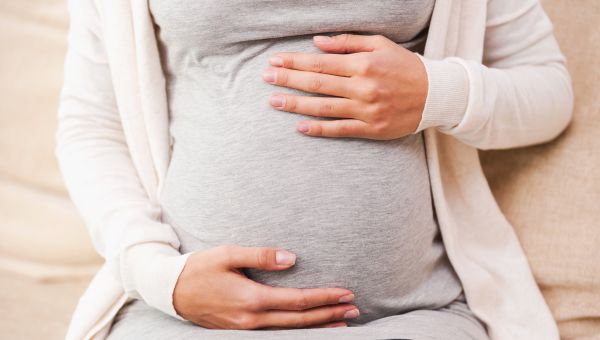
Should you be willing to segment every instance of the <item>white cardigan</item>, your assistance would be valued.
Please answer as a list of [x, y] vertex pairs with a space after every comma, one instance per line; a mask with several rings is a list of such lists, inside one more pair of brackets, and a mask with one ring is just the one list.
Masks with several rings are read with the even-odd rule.
[[[424, 129], [427, 158], [436, 213], [448, 256], [462, 282], [467, 300], [472, 310], [486, 325], [492, 340], [551, 340], [560, 338], [554, 320], [536, 284], [514, 231], [497, 206], [480, 166], [477, 149], [509, 148], [546, 142], [558, 135], [570, 122], [573, 102], [571, 81], [562, 55], [553, 34], [553, 26], [537, 0], [436, 0], [424, 56], [429, 82], [429, 91], [419, 131]], [[171, 153], [165, 85], [147, 0], [69, 0], [71, 22], [56, 136], [56, 154], [69, 193], [89, 229], [94, 246], [106, 260], [79, 301], [68, 330], [67, 339], [105, 339], [117, 310], [129, 299], [142, 298], [151, 305], [179, 319], [172, 305], [173, 288], [188, 255], [179, 253], [179, 241], [171, 226], [161, 222], [158, 200]], [[466, 111], [458, 113], [454, 108], [461, 102], [467, 101]]]

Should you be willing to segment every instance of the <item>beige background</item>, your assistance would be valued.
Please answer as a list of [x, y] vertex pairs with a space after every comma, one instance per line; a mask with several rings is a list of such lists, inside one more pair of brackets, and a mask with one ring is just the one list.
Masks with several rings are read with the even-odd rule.
[[[0, 0], [0, 138], [0, 312], [0, 338], [21, 339], [60, 339], [64, 337], [67, 324], [76, 302], [100, 262], [91, 245], [87, 232], [67, 195], [53, 154], [56, 114], [68, 23], [64, 0]], [[568, 59], [576, 90], [576, 115], [573, 123], [566, 133], [552, 143], [535, 147], [481, 153], [484, 167], [501, 207], [515, 227], [528, 255], [536, 277], [560, 325], [564, 339], [600, 339], [600, 188], [600, 155], [596, 151], [600, 145], [600, 0], [543, 0], [544, 5], [555, 24], [557, 36]]]
[[77, 300], [100, 261], [93, 250], [84, 227], [65, 191], [53, 152], [59, 89], [62, 77], [62, 65], [66, 46], [67, 14], [64, 0], [0, 0], [0, 254], [0, 339], [64, 339], [68, 322]]

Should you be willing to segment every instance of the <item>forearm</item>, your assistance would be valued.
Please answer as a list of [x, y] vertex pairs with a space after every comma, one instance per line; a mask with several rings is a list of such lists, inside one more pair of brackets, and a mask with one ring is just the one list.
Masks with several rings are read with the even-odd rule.
[[[55, 137], [56, 145], [55, 154], [67, 189], [87, 228], [96, 251], [105, 258], [109, 270], [122, 285], [128, 295], [147, 299], [149, 303], [173, 316], [171, 291], [174, 278], [185, 258], [179, 252], [179, 241], [171, 226], [160, 221], [161, 206], [149, 197], [138, 176], [123, 129], [115, 97], [109, 65], [101, 35], [101, 28], [93, 1], [72, 0], [68, 2], [71, 19], [63, 82], [58, 111], [58, 124]], [[142, 256], [132, 256], [133, 260], [128, 258], [128, 252], [139, 247], [145, 249]], [[154, 263], [158, 265], [149, 268]]]
[[[490, 6], [503, 6], [503, 11], [493, 10], [498, 16], [488, 18], [484, 56], [482, 61], [453, 57], [438, 61], [421, 57], [427, 67], [430, 91], [419, 129], [434, 127], [441, 132], [451, 135], [465, 143], [480, 149], [498, 149], [525, 146], [549, 141], [557, 136], [569, 123], [572, 115], [573, 95], [570, 77], [566, 68], [566, 62], [553, 35], [552, 25], [539, 4], [535, 1], [524, 4], [518, 3], [512, 4], [490, 1]], [[457, 71], [458, 64], [464, 72]], [[466, 105], [460, 106], [460, 101]]]

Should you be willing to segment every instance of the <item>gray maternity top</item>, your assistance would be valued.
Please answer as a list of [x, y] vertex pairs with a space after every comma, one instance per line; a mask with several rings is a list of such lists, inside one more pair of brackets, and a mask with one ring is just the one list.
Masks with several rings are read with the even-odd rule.
[[[439, 321], [408, 322], [396, 328], [393, 317], [419, 310], [436, 311], [462, 304], [461, 321], [452, 321], [452, 325], [432, 327], [443, 336], [452, 335], [451, 326], [482, 340], [482, 328], [461, 299], [462, 287], [446, 256], [434, 214], [422, 133], [387, 141], [356, 138], [311, 137], [295, 131], [298, 120], [336, 119], [329, 117], [316, 117], [275, 110], [268, 102], [269, 94], [278, 91], [311, 96], [326, 96], [266, 83], [261, 77], [271, 55], [284, 51], [323, 53], [312, 43], [312, 36], [345, 33], [372, 35], [380, 34], [411, 50], [422, 52], [434, 0], [343, 0], [327, 1], [305, 0], [235, 0], [229, 1], [149, 0], [166, 79], [173, 153], [161, 199], [164, 221], [174, 227], [180, 239], [182, 253], [206, 249], [223, 244], [282, 247], [298, 255], [296, 265], [285, 271], [244, 270], [249, 278], [265, 284], [284, 287], [343, 287], [353, 290], [360, 317], [350, 320], [350, 326], [385, 325], [403, 336], [418, 328], [424, 332]], [[137, 308], [144, 304], [148, 326], [170, 320], [159, 329], [182, 335], [185, 323], [152, 310], [141, 301], [136, 301]], [[144, 319], [139, 311], [120, 320], [119, 325], [129, 318]]]

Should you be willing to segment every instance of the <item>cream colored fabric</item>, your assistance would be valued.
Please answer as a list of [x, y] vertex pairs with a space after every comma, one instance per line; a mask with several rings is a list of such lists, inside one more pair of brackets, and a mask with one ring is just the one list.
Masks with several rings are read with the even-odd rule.
[[562, 339], [600, 339], [600, 170], [600, 85], [600, 2], [596, 0], [573, 1], [561, 0], [544, 0], [543, 4], [555, 24], [556, 35], [568, 59], [567, 65], [573, 77], [575, 96], [574, 121], [565, 133], [555, 141], [541, 146], [504, 151], [483, 152], [482, 157], [485, 171], [500, 205], [510, 221], [515, 227], [542, 291], [559, 325]]
[[[559, 133], [569, 121], [571, 105], [570, 85], [561, 54], [552, 35], [551, 25], [536, 1], [480, 0], [445, 0], [436, 3], [425, 53], [427, 60], [455, 56], [469, 75], [469, 100], [463, 119], [457, 126], [447, 129], [425, 129], [427, 158], [437, 214], [448, 255], [462, 281], [472, 311], [485, 322], [492, 339], [558, 339], [556, 326], [531, 274], [528, 264], [511, 226], [499, 210], [484, 178], [475, 147], [486, 148], [514, 147], [548, 141]], [[129, 297], [129, 290], [144, 288], [135, 284], [136, 270], [162, 256], [156, 253], [134, 264], [127, 261], [127, 249], [134, 249], [143, 243], [161, 247], [178, 260], [185, 255], [177, 255], [178, 241], [171, 227], [159, 222], [160, 208], [157, 203], [170, 153], [164, 84], [153, 30], [145, 0], [126, 2], [119, 0], [91, 1], [73, 0], [71, 10], [75, 13], [60, 113], [57, 153], [71, 196], [85, 218], [97, 248], [107, 261], [82, 297], [71, 323], [69, 338], [104, 337], [116, 312]], [[150, 272], [147, 278], [157, 280], [150, 293], [165, 296], [171, 293], [181, 261], [175, 266], [163, 267], [168, 273]], [[441, 100], [440, 92], [432, 91], [428, 100]], [[484, 53], [493, 68], [480, 65]], [[439, 83], [429, 89], [441, 89]]]

